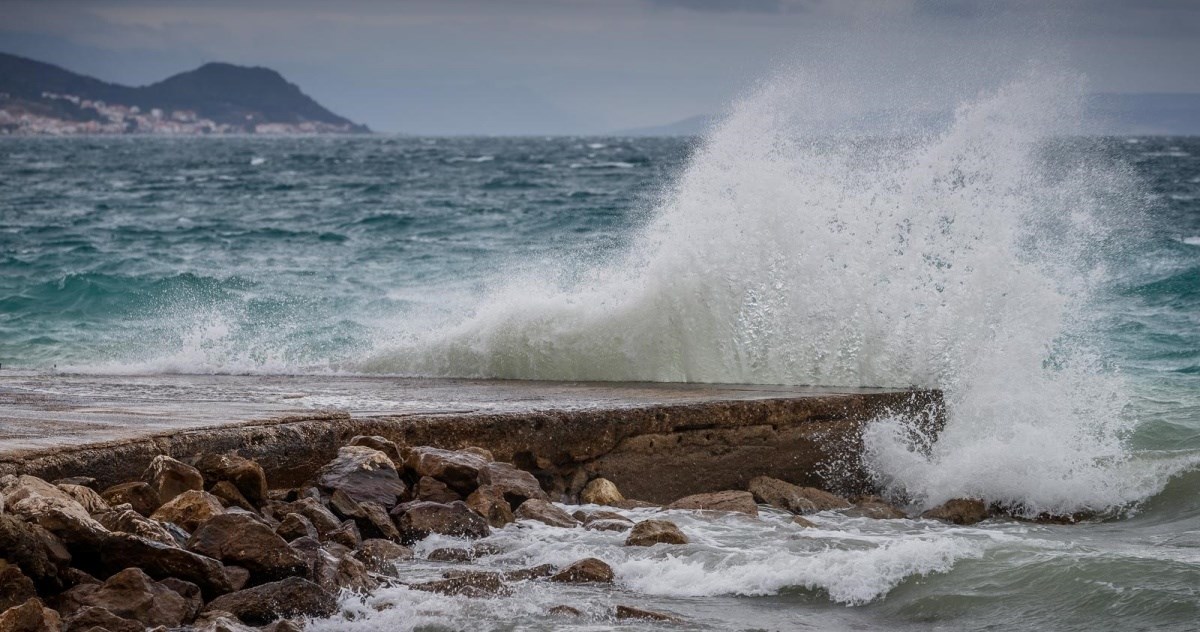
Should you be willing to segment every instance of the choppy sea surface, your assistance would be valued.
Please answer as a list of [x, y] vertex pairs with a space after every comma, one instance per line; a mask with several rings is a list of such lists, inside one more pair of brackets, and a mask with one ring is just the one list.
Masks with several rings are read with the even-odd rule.
[[[949, 425], [932, 445], [899, 418], [877, 420], [867, 434], [868, 462], [882, 488], [915, 511], [957, 496], [982, 497], [1024, 514], [1085, 512], [1093, 518], [1065, 527], [1001, 519], [966, 528], [919, 520], [877, 521], [820, 513], [807, 531], [768, 511], [761, 520], [673, 514], [693, 544], [632, 550], [619, 546], [620, 534], [511, 525], [490, 538], [503, 552], [480, 563], [504, 569], [600, 556], [617, 570], [613, 589], [522, 584], [513, 597], [472, 600], [388, 588], [366, 601], [344, 597], [345, 612], [311, 629], [597, 629], [646, 626], [607, 619], [615, 603], [674, 613], [686, 621], [663, 629], [846, 630], [1193, 630], [1200, 619], [1200, 138], [1083, 138], [1063, 131], [1064, 109], [1044, 82], [1030, 79], [961, 105], [946, 128], [849, 137], [814, 133], [790, 121], [769, 90], [741, 102], [703, 139], [565, 138], [101, 138], [0, 140], [0, 369], [126, 373], [364, 373], [487, 377], [936, 387], [946, 391]], [[546, 615], [558, 603], [581, 608], [582, 620]], [[448, 566], [419, 561], [411, 573], [436, 575]]]

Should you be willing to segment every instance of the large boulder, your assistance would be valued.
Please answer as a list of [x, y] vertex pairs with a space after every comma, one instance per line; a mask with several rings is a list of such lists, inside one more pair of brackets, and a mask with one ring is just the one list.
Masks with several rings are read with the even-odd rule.
[[337, 457], [325, 465], [318, 474], [317, 482], [320, 487], [331, 493], [338, 489], [357, 502], [374, 502], [384, 507], [393, 507], [407, 490], [406, 486], [400, 479], [394, 463], [385, 453], [364, 446], [348, 446], [339, 449]]
[[586, 558], [573, 563], [558, 573], [550, 577], [551, 581], [563, 583], [612, 583], [614, 579], [614, 572], [608, 564], [596, 558]]
[[28, 522], [34, 523], [52, 533], [64, 542], [69, 548], [90, 546], [107, 534], [108, 530], [99, 522], [91, 517], [81, 505], [68, 497], [29, 495], [13, 503], [8, 509], [13, 514], [21, 517]]
[[124, 504], [130, 504], [133, 510], [147, 517], [153, 514], [162, 504], [156, 491], [147, 483], [140, 481], [133, 481], [109, 487], [101, 493], [102, 498], [111, 506], [115, 507]]
[[907, 517], [904, 511], [892, 505], [882, 498], [877, 496], [866, 496], [858, 499], [854, 506], [841, 512], [845, 515], [851, 517], [863, 517], [875, 519], [903, 519]]
[[143, 632], [147, 628], [142, 622], [121, 617], [101, 607], [85, 606], [74, 611], [74, 613], [64, 619], [64, 632], [78, 632], [93, 631], [97, 629], [109, 632]]
[[6, 506], [11, 507], [23, 499], [35, 496], [39, 497], [56, 498], [66, 501], [74, 501], [73, 497], [58, 487], [39, 478], [27, 475], [7, 475], [0, 478], [0, 497], [3, 497]]
[[29, 524], [15, 516], [0, 514], [0, 551], [7, 562], [16, 566], [41, 590], [47, 592], [55, 592], [65, 585], [65, 573], [71, 560], [71, 556], [61, 542], [54, 536], [37, 525]]
[[206, 611], [224, 611], [232, 614], [245, 623], [252, 625], [265, 625], [279, 618], [301, 616], [326, 617], [331, 615], [337, 610], [337, 601], [333, 594], [311, 581], [298, 577], [290, 577], [279, 581], [265, 584], [221, 596], [207, 604]]
[[396, 564], [397, 561], [404, 561], [413, 559], [414, 553], [412, 549], [384, 539], [366, 539], [362, 544], [358, 551], [353, 553], [354, 557], [363, 563], [369, 571], [380, 574], [395, 577], [399, 577], [399, 570]]
[[231, 481], [217, 481], [208, 491], [225, 507], [234, 507], [253, 512], [258, 510], [242, 493]]
[[[319, 501], [310, 497], [305, 497], [290, 503], [281, 504], [275, 514], [280, 520], [288, 513], [297, 513], [308, 519], [318, 531], [320, 537], [324, 538], [326, 534], [339, 528], [342, 522], [326, 507]], [[281, 510], [283, 514], [279, 515]]]
[[398, 531], [385, 508], [380, 504], [373, 502], [358, 502], [351, 498], [341, 490], [335, 490], [330, 499], [330, 506], [338, 515], [355, 522], [363, 537], [370, 538], [376, 538], [380, 537], [397, 540], [400, 536]]
[[198, 469], [165, 455], [158, 455], [151, 462], [142, 475], [142, 480], [150, 485], [156, 492], [160, 502], [164, 503], [189, 490], [203, 490], [204, 480], [202, 475]]
[[641, 609], [623, 605], [618, 605], [615, 610], [614, 618], [618, 620], [634, 620], [664, 622], [679, 622], [682, 620], [677, 617], [663, 613]]
[[260, 465], [253, 461], [236, 455], [228, 454], [223, 455], [209, 454], [197, 458], [194, 464], [211, 486], [220, 481], [227, 481], [233, 484], [247, 501], [257, 508], [268, 498], [268, 488], [266, 476]]
[[551, 526], [569, 528], [576, 527], [580, 525], [576, 519], [561, 508], [546, 500], [538, 499], [529, 499], [519, 506], [514, 515], [517, 520], [534, 520]]
[[423, 539], [434, 533], [459, 537], [478, 538], [485, 537], [491, 533], [487, 520], [470, 509], [468, 505], [461, 501], [445, 504], [422, 501], [417, 501], [398, 506], [395, 511], [404, 510], [399, 515], [393, 514], [402, 542], [409, 544]]
[[475, 571], [469, 571], [443, 579], [411, 584], [408, 588], [430, 592], [435, 592], [447, 595], [473, 597], [488, 597], [507, 596], [512, 594], [511, 588], [504, 584], [501, 577], [498, 573]]
[[60, 597], [60, 611], [68, 616], [81, 608], [90, 607], [102, 608], [119, 617], [139, 621], [147, 627], [160, 626], [174, 627], [186, 622], [194, 614], [192, 605], [179, 593], [153, 580], [139, 568], [128, 568], [110, 577], [102, 584], [83, 584], [67, 591]]
[[469, 495], [466, 500], [467, 505], [477, 513], [485, 517], [491, 526], [500, 528], [514, 521], [515, 519], [511, 506], [500, 491], [488, 485], [482, 485]]
[[939, 520], [959, 525], [971, 525], [987, 519], [990, 515], [987, 505], [982, 500], [976, 499], [959, 498], [950, 500], [921, 514], [921, 518]]
[[779, 479], [763, 476], [752, 478], [748, 485], [748, 490], [757, 502], [763, 503], [798, 515], [818, 512], [817, 505], [804, 494], [801, 487]]
[[0, 631], [7, 632], [61, 632], [62, 624], [59, 614], [55, 611], [45, 607], [39, 599], [31, 598], [22, 604], [0, 613]]
[[596, 478], [589, 482], [580, 493], [580, 502], [585, 504], [608, 505], [613, 505], [625, 500], [625, 499], [615, 484], [607, 479], [603, 478]]
[[352, 438], [349, 443], [350, 446], [358, 446], [370, 448], [382, 452], [396, 464], [402, 464], [404, 461], [400, 447], [392, 441], [382, 436], [371, 436], [359, 435]]
[[489, 462], [475, 454], [445, 450], [429, 447], [415, 447], [408, 451], [405, 466], [419, 476], [428, 476], [443, 482], [462, 496], [467, 496], [479, 486], [481, 472], [487, 468]]
[[311, 522], [305, 517], [299, 514], [293, 513], [288, 513], [275, 530], [276, 534], [289, 542], [302, 537], [312, 537], [314, 540], [319, 538], [319, 534]]
[[758, 509], [753, 496], [750, 492], [729, 490], [718, 492], [695, 494], [680, 499], [668, 505], [668, 509], [704, 510], [717, 511], [738, 512], [753, 516], [758, 516]]
[[209, 520], [197, 529], [188, 542], [187, 550], [227, 563], [243, 567], [250, 571], [254, 583], [273, 581], [296, 575], [304, 575], [307, 567], [303, 559], [289, 547], [287, 542], [269, 527], [247, 515], [235, 514], [223, 514]]
[[438, 480], [428, 476], [423, 476], [418, 481], [413, 490], [415, 499], [426, 501], [444, 503], [448, 503], [458, 500], [462, 500], [462, 496], [452, 490], [444, 483]]
[[378, 587], [378, 583], [372, 578], [366, 565], [352, 555], [336, 555], [332, 552], [324, 548], [320, 548], [314, 552], [312, 580], [320, 586], [333, 594], [339, 594], [343, 589], [362, 594], [367, 594]]
[[115, 533], [105, 539], [97, 551], [99, 569], [110, 574], [131, 567], [140, 568], [153, 578], [162, 579], [173, 577], [198, 585], [207, 599], [230, 591], [232, 587], [223, 565], [213, 558], [129, 534]]
[[90, 514], [94, 514], [109, 510], [111, 507], [96, 491], [88, 487], [80, 485], [58, 483], [56, 487], [68, 495], [78, 503]]
[[188, 490], [178, 494], [159, 508], [151, 517], [156, 520], [173, 523], [190, 532], [194, 532], [200, 525], [214, 517], [225, 513], [225, 508], [217, 497], [202, 490]]
[[532, 474], [506, 463], [495, 463], [490, 463], [481, 471], [479, 479], [480, 485], [488, 485], [502, 494], [514, 510], [530, 499], [549, 501], [549, 497]]
[[672, 522], [665, 520], [651, 519], [637, 523], [632, 529], [625, 542], [626, 546], [652, 546], [659, 543], [672, 544], [687, 544], [689, 541], [685, 534]]
[[97, 521], [110, 531], [127, 533], [136, 535], [172, 546], [177, 546], [178, 542], [164, 526], [156, 520], [145, 517], [130, 508], [120, 510], [112, 510], [95, 515]]
[[19, 566], [0, 559], [0, 612], [22, 604], [28, 600], [37, 596], [37, 589], [32, 580], [22, 572]]

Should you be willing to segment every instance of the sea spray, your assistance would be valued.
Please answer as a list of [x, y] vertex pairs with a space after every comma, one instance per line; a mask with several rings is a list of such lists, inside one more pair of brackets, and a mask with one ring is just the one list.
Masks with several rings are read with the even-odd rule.
[[956, 496], [978, 496], [1033, 512], [1104, 508], [1134, 500], [1150, 490], [1126, 469], [1123, 438], [1131, 426], [1120, 377], [1098, 360], [1083, 307], [1107, 278], [1105, 253], [1096, 251], [1127, 218], [1134, 182], [1122, 167], [1091, 156], [1087, 142], [1066, 140], [1084, 97], [1084, 83], [1074, 76], [1034, 69], [1000, 88], [961, 103], [941, 129], [918, 116], [872, 113], [835, 124], [820, 94], [848, 98], [804, 75], [779, 76], [739, 103], [700, 145], [624, 259], [582, 272], [582, 280], [565, 288], [537, 274], [501, 286], [462, 322], [386, 346], [355, 368], [406, 374], [565, 380], [623, 380], [931, 387], [944, 389], [950, 423], [930, 453], [912, 449], [902, 419], [882, 419], [867, 435], [868, 461], [881, 484], [926, 506]]

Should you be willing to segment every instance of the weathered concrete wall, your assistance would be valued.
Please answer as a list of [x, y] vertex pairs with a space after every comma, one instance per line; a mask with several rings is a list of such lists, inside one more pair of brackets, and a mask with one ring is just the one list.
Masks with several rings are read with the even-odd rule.
[[343, 413], [323, 413], [209, 428], [184, 430], [110, 443], [52, 449], [0, 460], [0, 474], [29, 473], [49, 480], [86, 474], [107, 485], [137, 478], [155, 455], [164, 454], [183, 459], [199, 453], [236, 452], [261, 463], [274, 487], [302, 485], [355, 434], [381, 435], [399, 443], [455, 448], [473, 445], [491, 449], [499, 460], [509, 460], [536, 473], [546, 486], [568, 493], [576, 492], [592, 476], [611, 478], [629, 497], [663, 503], [691, 493], [744, 487], [747, 480], [761, 474], [832, 489], [861, 490], [867, 481], [858, 464], [861, 444], [860, 431], [866, 421], [888, 412], [916, 413], [932, 431], [941, 427], [941, 394], [935, 391], [895, 391], [681, 404], [535, 411], [496, 414], [462, 413], [356, 416]]

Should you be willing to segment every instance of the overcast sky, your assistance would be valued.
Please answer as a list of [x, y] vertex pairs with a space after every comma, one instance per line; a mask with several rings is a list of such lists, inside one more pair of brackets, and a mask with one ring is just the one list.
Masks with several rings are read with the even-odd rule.
[[1081, 0], [1074, 2], [983, 0], [474, 0], [406, 1], [0, 0], [0, 51], [29, 56], [110, 81], [141, 86], [212, 60], [274, 68], [331, 110], [380, 131], [426, 134], [527, 134], [594, 133], [661, 124], [721, 110], [756, 81], [783, 67], [839, 68], [859, 82], [903, 82], [931, 92], [1048, 56], [1085, 74], [1094, 92], [1200, 92], [1200, 0]]

